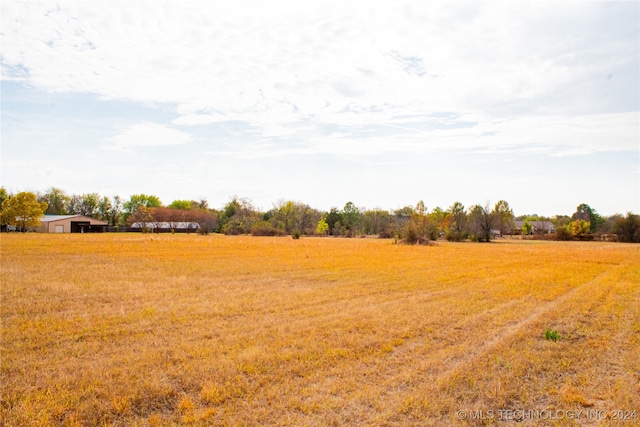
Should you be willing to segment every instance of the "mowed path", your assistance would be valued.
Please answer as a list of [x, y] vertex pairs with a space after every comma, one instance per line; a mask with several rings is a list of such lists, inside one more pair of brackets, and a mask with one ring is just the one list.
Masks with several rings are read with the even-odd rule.
[[[7, 425], [21, 425], [35, 416], [40, 425], [104, 424], [285, 425], [480, 425], [493, 422], [508, 425], [521, 421], [541, 425], [595, 425], [613, 422], [582, 413], [580, 419], [506, 419], [504, 411], [590, 411], [600, 417], [640, 409], [640, 247], [607, 243], [502, 242], [489, 244], [451, 244], [443, 241], [432, 247], [409, 247], [378, 239], [306, 239], [205, 236], [40, 236], [2, 236], [2, 415]], [[542, 339], [546, 328], [556, 329], [563, 337], [555, 342]]]

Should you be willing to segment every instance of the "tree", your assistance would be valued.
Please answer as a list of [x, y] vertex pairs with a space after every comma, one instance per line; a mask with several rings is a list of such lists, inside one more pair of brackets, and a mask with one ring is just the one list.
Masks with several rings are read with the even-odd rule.
[[7, 199], [2, 202], [2, 223], [16, 226], [21, 231], [25, 231], [31, 227], [36, 228], [40, 226], [40, 218], [44, 216], [48, 206], [46, 202], [39, 202], [35, 194], [31, 192], [21, 192]]
[[379, 235], [389, 237], [391, 234], [393, 218], [388, 211], [380, 209], [364, 210], [360, 220], [360, 229], [364, 235]]
[[124, 220], [127, 221], [130, 216], [135, 213], [137, 209], [141, 207], [150, 208], [161, 207], [162, 204], [157, 196], [151, 195], [141, 194], [136, 195], [132, 195], [129, 200], [123, 204], [124, 212]]
[[501, 235], [506, 234], [512, 234], [514, 223], [514, 216], [513, 212], [508, 203], [504, 200], [500, 200], [495, 204], [493, 212], [495, 216], [496, 220], [496, 225], [499, 227]]
[[67, 214], [74, 215], [80, 214], [81, 208], [82, 203], [80, 195], [72, 194], [69, 198], [67, 205]]
[[618, 237], [621, 242], [636, 243], [640, 243], [640, 215], [635, 215], [630, 212], [628, 212], [626, 217], [621, 217], [616, 219], [612, 227], [612, 232], [618, 235]]
[[439, 231], [444, 231], [443, 224], [445, 221], [447, 217], [448, 213], [440, 207], [437, 207], [433, 209], [429, 215], [430, 218], [438, 225]]
[[[332, 207], [325, 217], [326, 222], [329, 227], [329, 233], [332, 235], [339, 235], [340, 226], [336, 227], [337, 223], [341, 225], [342, 221], [342, 213], [336, 207]], [[335, 230], [338, 230], [338, 233], [336, 234]]]
[[124, 218], [122, 218], [123, 208], [123, 204], [122, 200], [120, 196], [117, 195], [113, 197], [113, 201], [108, 209], [108, 220], [105, 218], [112, 226], [118, 226]]
[[137, 207], [133, 213], [127, 217], [127, 224], [131, 226], [137, 222], [144, 233], [148, 231], [148, 224], [153, 223], [154, 219], [152, 209], [142, 205]]
[[560, 229], [561, 228], [566, 228], [567, 226], [571, 221], [571, 217], [570, 217], [566, 215], [555, 215], [551, 220], [551, 221], [556, 228], [556, 230]]
[[349, 201], [345, 205], [342, 212], [343, 226], [353, 235], [357, 233], [357, 229], [359, 224], [361, 215], [360, 210], [353, 203]]
[[110, 220], [109, 213], [113, 206], [112, 202], [109, 197], [105, 196], [100, 198], [98, 203], [96, 215], [95, 216], [99, 219], [106, 221], [109, 223], [111, 222]]
[[395, 236], [402, 235], [405, 227], [410, 221], [413, 214], [414, 214], [414, 210], [412, 206], [406, 206], [399, 209], [393, 210], [394, 217], [393, 232]]
[[287, 234], [302, 233], [309, 235], [314, 234], [318, 222], [322, 216], [320, 212], [301, 202], [280, 200], [277, 205], [263, 216], [264, 220], [269, 221], [272, 227], [282, 230]]
[[39, 201], [45, 201], [48, 205], [46, 212], [46, 214], [57, 215], [63, 215], [68, 213], [68, 206], [71, 199], [64, 191], [55, 187], [50, 187], [46, 192], [39, 197]]
[[489, 205], [488, 202], [485, 206], [475, 205], [471, 207], [469, 215], [472, 229], [472, 231], [479, 241], [489, 242], [491, 238], [491, 230], [494, 229], [496, 222], [496, 214], [489, 209]]
[[596, 210], [592, 208], [586, 203], [582, 203], [577, 207], [575, 212], [572, 217], [573, 220], [583, 220], [590, 223], [590, 232], [595, 233], [599, 231], [600, 227], [604, 224], [606, 220], [598, 214]]
[[205, 235], [215, 231], [218, 229], [218, 219], [216, 215], [212, 212], [202, 209], [193, 209], [186, 212], [187, 217], [190, 221], [197, 222], [200, 226], [199, 233]]
[[449, 209], [449, 212], [452, 216], [451, 229], [458, 233], [462, 233], [465, 229], [467, 222], [467, 213], [463, 204], [459, 202], [455, 202]]
[[174, 201], [166, 207], [173, 209], [189, 210], [193, 208], [194, 206], [199, 207], [198, 202], [187, 200], [174, 200]]
[[98, 213], [100, 201], [100, 197], [98, 193], [87, 193], [80, 195], [72, 195], [69, 200], [68, 205], [68, 213], [72, 214], [90, 216], [96, 216]]
[[321, 235], [325, 235], [328, 233], [329, 227], [328, 223], [326, 222], [324, 218], [321, 218], [318, 222], [315, 230], [316, 234]]
[[220, 218], [221, 222], [220, 226], [222, 231], [226, 234], [245, 234], [249, 233], [253, 226], [255, 224], [261, 220], [260, 215], [249, 200], [237, 197], [232, 195], [232, 199], [225, 206]]
[[590, 222], [583, 219], [579, 219], [572, 221], [569, 225], [569, 230], [573, 236], [580, 237], [586, 234], [590, 233]]
[[0, 207], [2, 203], [2, 202], [10, 197], [10, 196], [7, 191], [4, 187], [0, 187]]
[[438, 236], [438, 225], [427, 213], [427, 209], [423, 201], [419, 201], [412, 213], [410, 219], [403, 228], [402, 235], [404, 242], [411, 244], [420, 244], [427, 243], [431, 240], [436, 240]]
[[441, 227], [445, 232], [447, 240], [452, 241], [461, 241], [467, 238], [468, 232], [467, 226], [468, 224], [468, 216], [464, 206], [461, 202], [456, 202], [451, 206], [450, 206], [444, 219], [441, 225]]

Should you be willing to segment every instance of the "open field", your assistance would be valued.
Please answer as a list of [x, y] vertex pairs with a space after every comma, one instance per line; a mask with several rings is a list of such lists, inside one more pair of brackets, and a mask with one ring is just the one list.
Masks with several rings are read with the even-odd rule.
[[[1, 235], [2, 328], [0, 384], [2, 425], [314, 425], [510, 425], [520, 419], [529, 425], [601, 425], [636, 425], [640, 425], [640, 247], [615, 243], [503, 242], [484, 244], [438, 242], [434, 247], [395, 246], [392, 241], [372, 239], [269, 238], [183, 235], [75, 235]], [[542, 338], [547, 327], [558, 331], [562, 338], [556, 341]]]

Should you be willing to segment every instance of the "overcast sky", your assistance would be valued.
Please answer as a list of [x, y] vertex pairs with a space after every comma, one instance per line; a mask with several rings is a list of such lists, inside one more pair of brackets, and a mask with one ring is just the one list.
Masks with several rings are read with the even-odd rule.
[[359, 207], [393, 209], [423, 201], [429, 209], [459, 201], [467, 206], [506, 199], [517, 214], [572, 214], [580, 203], [587, 203], [602, 214], [640, 212], [640, 126], [639, 43], [640, 2], [504, 1], [500, 2], [352, 1], [44, 1], [1, 1], [1, 63], [2, 85], [1, 184], [11, 191], [43, 191], [53, 185], [70, 193], [98, 192], [102, 195], [156, 194], [166, 205], [175, 199], [207, 199], [212, 207], [222, 207], [233, 194], [251, 199], [258, 208], [269, 209], [280, 199], [296, 200], [324, 210], [352, 201]]

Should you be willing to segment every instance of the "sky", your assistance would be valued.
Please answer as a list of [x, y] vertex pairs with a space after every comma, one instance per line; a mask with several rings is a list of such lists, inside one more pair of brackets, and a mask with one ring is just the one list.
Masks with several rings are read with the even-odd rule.
[[207, 199], [211, 207], [222, 207], [235, 195], [251, 200], [256, 207], [267, 210], [280, 200], [297, 200], [324, 211], [350, 201], [362, 208], [396, 209], [423, 200], [428, 209], [451, 206], [456, 200], [468, 206], [506, 200], [517, 214], [570, 215], [584, 202], [604, 215], [640, 211], [640, 2], [556, 1], [250, 1], [21, 1], [1, 1], [0, 55], [1, 75], [1, 185], [11, 192], [40, 191], [56, 186], [71, 195], [93, 192], [108, 196], [153, 193], [166, 205], [177, 199]]

